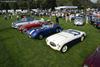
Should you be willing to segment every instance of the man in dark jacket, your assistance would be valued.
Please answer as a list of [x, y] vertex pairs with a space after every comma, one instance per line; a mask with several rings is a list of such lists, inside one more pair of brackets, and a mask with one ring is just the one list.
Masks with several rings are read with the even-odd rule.
[[59, 24], [59, 18], [60, 17], [56, 16], [56, 23]]

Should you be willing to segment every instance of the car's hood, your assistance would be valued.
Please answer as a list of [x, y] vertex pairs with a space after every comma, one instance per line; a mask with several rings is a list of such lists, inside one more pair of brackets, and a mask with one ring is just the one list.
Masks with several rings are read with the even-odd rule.
[[27, 30], [27, 33], [31, 35], [35, 30], [36, 29], [29, 29], [31, 30]]
[[29, 30], [28, 29], [26, 33], [30, 35], [31, 35], [38, 32], [39, 30], [40, 32], [40, 28], [33, 28]]
[[58, 33], [51, 36], [47, 38], [49, 40], [55, 43], [56, 44], [60, 44], [58, 45], [63, 44], [64, 44], [70, 41], [74, 38], [74, 36], [68, 33], [60, 32], [62, 33]]

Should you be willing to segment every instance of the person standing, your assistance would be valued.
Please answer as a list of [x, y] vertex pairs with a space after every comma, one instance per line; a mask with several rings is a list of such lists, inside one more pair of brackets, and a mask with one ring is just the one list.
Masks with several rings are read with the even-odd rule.
[[65, 15], [66, 24], [68, 22], [69, 16], [67, 12]]
[[19, 20], [19, 15], [17, 15], [16, 18], [16, 20]]
[[51, 22], [52, 20], [52, 14], [50, 12], [49, 16]]
[[59, 18], [60, 17], [56, 16], [56, 23], [59, 24]]
[[5, 13], [4, 18], [6, 21], [7, 19], [7, 15]]

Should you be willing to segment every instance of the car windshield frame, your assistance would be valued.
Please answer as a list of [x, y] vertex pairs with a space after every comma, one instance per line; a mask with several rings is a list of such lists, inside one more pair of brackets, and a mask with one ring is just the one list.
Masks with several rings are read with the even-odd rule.
[[71, 34], [74, 35], [74, 36], [82, 34], [80, 32], [75, 30], [70, 29], [68, 30], [63, 31]]
[[77, 21], [81, 21], [82, 23], [83, 19], [82, 17], [76, 17], [75, 19], [76, 23]]
[[25, 17], [25, 18], [20, 19], [21, 22], [32, 21], [33, 21], [33, 19], [29, 17]]

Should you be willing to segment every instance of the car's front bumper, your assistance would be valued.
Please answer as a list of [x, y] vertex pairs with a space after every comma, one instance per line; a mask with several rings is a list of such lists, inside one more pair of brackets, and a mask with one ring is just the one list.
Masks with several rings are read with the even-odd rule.
[[17, 28], [16, 24], [12, 23], [11, 27], [13, 28]]
[[51, 47], [51, 48], [55, 50], [60, 51], [62, 49], [60, 47], [56, 45], [57, 46], [53, 46], [49, 43], [51, 42], [46, 39], [46, 41], [47, 45]]
[[73, 23], [76, 25], [83, 25], [83, 23]]

